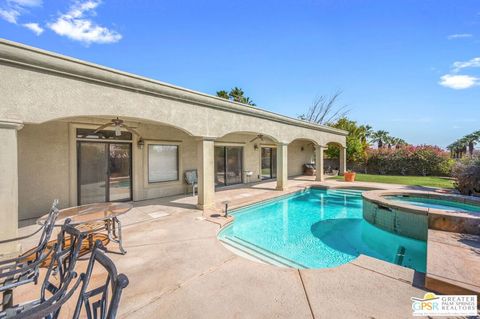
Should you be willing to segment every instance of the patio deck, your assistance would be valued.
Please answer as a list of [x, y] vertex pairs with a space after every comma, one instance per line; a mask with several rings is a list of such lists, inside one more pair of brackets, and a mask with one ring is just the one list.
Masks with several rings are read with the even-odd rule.
[[[130, 284], [124, 291], [119, 311], [119, 318], [335, 318], [405, 318], [411, 316], [410, 296], [422, 297], [425, 291], [416, 287], [422, 284], [422, 278], [412, 270], [361, 255], [355, 261], [336, 268], [300, 270], [281, 268], [248, 260], [234, 254], [223, 246], [215, 237], [221, 225], [209, 221], [195, 208], [196, 198], [182, 196], [133, 203], [136, 208], [121, 218], [124, 226], [124, 245], [128, 253], [124, 256], [109, 253], [120, 271], [128, 276]], [[295, 191], [309, 185], [319, 184], [309, 177], [292, 179], [286, 192], [274, 191], [275, 183], [269, 182], [223, 190], [216, 193], [216, 200], [219, 206], [228, 199], [232, 208]], [[26, 300], [36, 292], [30, 287], [20, 287], [15, 292], [16, 301]], [[336, 181], [326, 181], [322, 185], [347, 184]], [[355, 183], [355, 186], [373, 186], [365, 183]], [[384, 185], [372, 185], [380, 188]]]

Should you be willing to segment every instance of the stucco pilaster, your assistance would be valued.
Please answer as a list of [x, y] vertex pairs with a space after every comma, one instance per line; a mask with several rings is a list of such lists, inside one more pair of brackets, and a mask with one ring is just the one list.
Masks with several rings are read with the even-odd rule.
[[197, 151], [198, 185], [198, 208], [205, 210], [215, 208], [215, 202], [214, 165], [214, 138], [199, 138], [197, 142]]
[[281, 143], [277, 145], [277, 190], [283, 190], [287, 189], [288, 179], [288, 144]]
[[317, 146], [315, 147], [316, 167], [316, 181], [324, 181], [324, 153], [325, 147], [321, 146]]
[[[13, 120], [0, 119], [0, 144], [2, 147], [0, 154], [0, 240], [4, 240], [18, 236], [18, 167], [17, 144], [17, 131], [23, 127], [22, 122]], [[19, 244], [14, 242], [14, 243], [0, 245], [0, 255], [14, 252], [19, 250]]]
[[340, 145], [339, 160], [339, 175], [344, 175], [344, 174], [346, 171], [346, 148], [341, 146]]

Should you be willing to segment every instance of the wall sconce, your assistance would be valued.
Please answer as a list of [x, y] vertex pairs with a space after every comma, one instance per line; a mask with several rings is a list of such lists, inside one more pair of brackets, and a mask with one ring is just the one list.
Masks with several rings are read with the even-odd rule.
[[257, 151], [259, 147], [258, 146], [257, 144], [254, 144], [254, 150]]
[[300, 150], [303, 152], [304, 151], [304, 147], [302, 146]]
[[140, 149], [144, 149], [143, 148], [145, 144], [145, 143], [144, 139], [140, 137], [137, 143], [137, 145]]

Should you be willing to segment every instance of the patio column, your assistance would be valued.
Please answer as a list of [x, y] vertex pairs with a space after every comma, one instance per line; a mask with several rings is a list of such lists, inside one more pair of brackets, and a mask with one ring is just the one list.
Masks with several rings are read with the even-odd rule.
[[197, 205], [200, 210], [212, 209], [215, 207], [215, 203], [214, 199], [215, 195], [214, 172], [214, 138], [200, 138], [197, 142], [197, 154], [198, 176], [198, 201]]
[[[17, 144], [17, 131], [23, 127], [22, 122], [13, 120], [0, 119], [0, 144], [2, 148], [0, 152], [0, 240], [3, 240], [16, 237], [18, 236], [18, 167]], [[19, 251], [20, 248], [19, 243], [13, 243], [0, 245], [0, 255]]]
[[339, 175], [344, 175], [344, 174], [346, 171], [346, 147], [340, 146], [339, 159]]
[[324, 181], [324, 153], [325, 147], [319, 145], [315, 147], [316, 169], [316, 181]]
[[281, 143], [277, 145], [277, 190], [283, 190], [287, 189], [288, 179], [288, 144]]

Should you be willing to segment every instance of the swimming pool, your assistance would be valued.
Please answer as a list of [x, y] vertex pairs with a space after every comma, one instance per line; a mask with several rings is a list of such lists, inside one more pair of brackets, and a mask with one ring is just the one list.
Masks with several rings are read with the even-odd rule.
[[326, 268], [335, 267], [350, 262], [362, 254], [424, 272], [426, 265], [426, 242], [405, 237], [378, 228], [363, 220], [361, 191], [351, 190], [330, 190], [310, 189], [303, 192], [238, 210], [232, 213], [235, 218], [234, 222], [222, 230], [218, 236], [221, 241], [245, 253], [270, 263], [298, 268]]
[[390, 196], [385, 196], [385, 199], [390, 200], [407, 203], [413, 205], [421, 207], [437, 209], [445, 210], [450, 211], [461, 211], [480, 214], [480, 206], [442, 199], [434, 198], [427, 198], [414, 196], [398, 195], [394, 195]]

